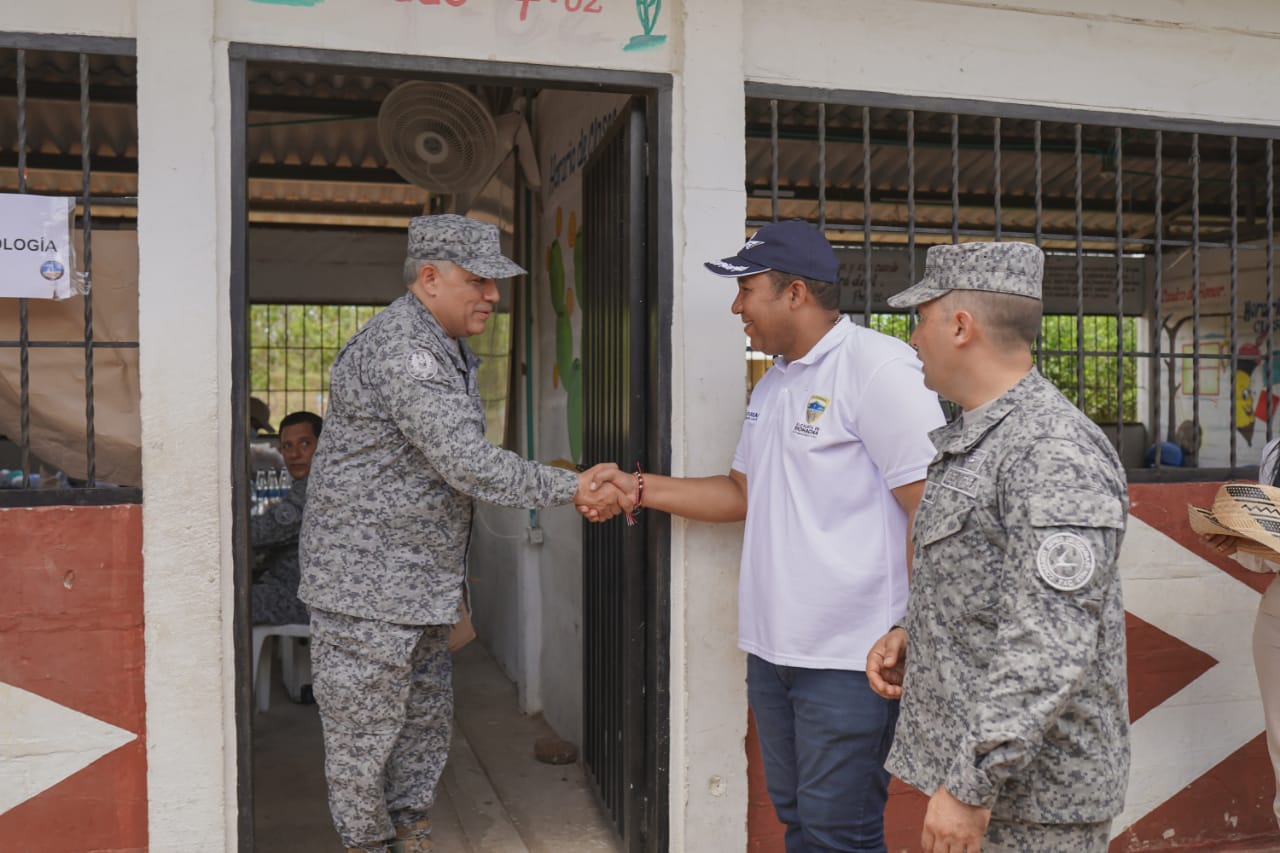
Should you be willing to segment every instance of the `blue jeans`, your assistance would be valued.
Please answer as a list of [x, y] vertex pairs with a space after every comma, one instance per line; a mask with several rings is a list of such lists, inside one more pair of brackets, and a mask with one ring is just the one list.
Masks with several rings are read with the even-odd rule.
[[883, 766], [891, 745], [898, 714], [898, 702], [884, 699], [871, 691], [864, 672], [809, 669], [774, 665], [754, 655], [748, 655], [748, 692], [760, 739], [768, 792], [779, 819], [786, 825], [786, 853], [817, 853], [821, 851], [861, 851], [885, 853], [883, 818], [890, 776]]

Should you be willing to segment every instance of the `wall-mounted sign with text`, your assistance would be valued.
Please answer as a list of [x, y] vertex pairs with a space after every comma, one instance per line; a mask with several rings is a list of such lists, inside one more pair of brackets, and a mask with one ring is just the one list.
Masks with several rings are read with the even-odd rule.
[[71, 296], [74, 288], [71, 238], [71, 219], [75, 202], [73, 198], [15, 194], [0, 194], [0, 297], [20, 297], [40, 299], [63, 299]]
[[[1106, 255], [1088, 255], [1081, 258], [1081, 274], [1077, 274], [1075, 254], [1052, 254], [1047, 256], [1043, 292], [1046, 314], [1073, 314], [1077, 312], [1078, 294], [1083, 296], [1083, 314], [1115, 315], [1117, 307], [1116, 257]], [[912, 285], [906, 248], [872, 248], [871, 309], [874, 313], [890, 313], [886, 298]], [[836, 249], [840, 262], [840, 307], [842, 311], [857, 313], [862, 311], [866, 301], [866, 258], [862, 249]], [[1123, 262], [1123, 310], [1126, 315], [1141, 315], [1147, 306], [1145, 297], [1147, 276], [1145, 257], [1126, 257]], [[914, 280], [919, 281], [924, 276], [926, 249], [922, 248], [915, 253]]]

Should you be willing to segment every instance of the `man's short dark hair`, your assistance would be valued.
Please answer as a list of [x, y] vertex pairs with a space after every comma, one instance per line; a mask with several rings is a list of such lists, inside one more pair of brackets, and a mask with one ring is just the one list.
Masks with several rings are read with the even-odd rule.
[[820, 307], [827, 310], [837, 310], [839, 303], [839, 294], [837, 284], [816, 280], [778, 270], [771, 270], [769, 273], [775, 289], [779, 293], [793, 281], [799, 281], [804, 284]]
[[310, 424], [314, 435], [318, 438], [321, 433], [323, 423], [323, 419], [319, 416], [309, 411], [298, 411], [289, 414], [281, 420], [279, 427], [281, 434], [285, 427], [305, 423]]
[[952, 290], [948, 295], [954, 307], [964, 310], [977, 317], [994, 343], [1003, 348], [1023, 345], [1033, 347], [1042, 327], [1043, 304], [1041, 300], [1012, 294], [972, 290]]

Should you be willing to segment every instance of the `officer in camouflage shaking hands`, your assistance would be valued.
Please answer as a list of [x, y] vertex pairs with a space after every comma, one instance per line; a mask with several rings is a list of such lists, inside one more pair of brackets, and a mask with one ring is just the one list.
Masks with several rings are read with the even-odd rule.
[[591, 490], [595, 469], [581, 474], [539, 464], [488, 443], [477, 383], [478, 359], [462, 339], [482, 332], [499, 296], [495, 280], [526, 273], [501, 253], [497, 227], [456, 215], [416, 217], [410, 221], [404, 279], [409, 291], [372, 319], [341, 351], [332, 367], [329, 410], [311, 473], [300, 541], [302, 579], [299, 595], [311, 610], [314, 691], [322, 719], [330, 809], [347, 850], [375, 853], [420, 853], [431, 848], [429, 812], [450, 745], [452, 698], [448, 634], [459, 613], [474, 499], [508, 507], [599, 506], [602, 518], [619, 512], [617, 489]]
[[963, 407], [962, 417], [930, 434], [937, 451], [913, 528], [914, 567], [906, 619], [878, 641], [868, 654], [867, 673], [873, 688], [886, 697], [902, 699], [896, 736], [887, 769], [931, 796], [921, 837], [925, 853], [976, 853], [980, 850], [1028, 853], [1105, 853], [1112, 819], [1123, 807], [1129, 764], [1124, 608], [1116, 563], [1127, 518], [1126, 482], [1116, 454], [1102, 431], [1034, 369], [1030, 350], [1040, 329], [1043, 253], [1031, 244], [972, 243], [929, 248], [923, 281], [889, 300], [897, 308], [918, 307], [920, 320], [911, 338], [923, 365], [926, 385]]

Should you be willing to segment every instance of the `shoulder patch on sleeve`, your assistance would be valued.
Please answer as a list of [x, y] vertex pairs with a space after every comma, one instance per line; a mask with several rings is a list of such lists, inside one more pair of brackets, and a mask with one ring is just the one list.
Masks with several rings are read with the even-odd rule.
[[406, 358], [406, 371], [413, 378], [420, 381], [428, 381], [434, 378], [438, 372], [438, 365], [436, 360], [429, 350], [422, 347], [409, 352]]
[[1042, 580], [1052, 588], [1062, 591], [1074, 591], [1084, 586], [1091, 578], [1095, 570], [1096, 560], [1089, 543], [1077, 534], [1064, 532], [1051, 534], [1042, 541], [1036, 556], [1037, 570]]
[[298, 506], [290, 500], [282, 500], [273, 505], [270, 509], [272, 519], [277, 523], [282, 525], [287, 526], [300, 522], [301, 518], [301, 512]]

